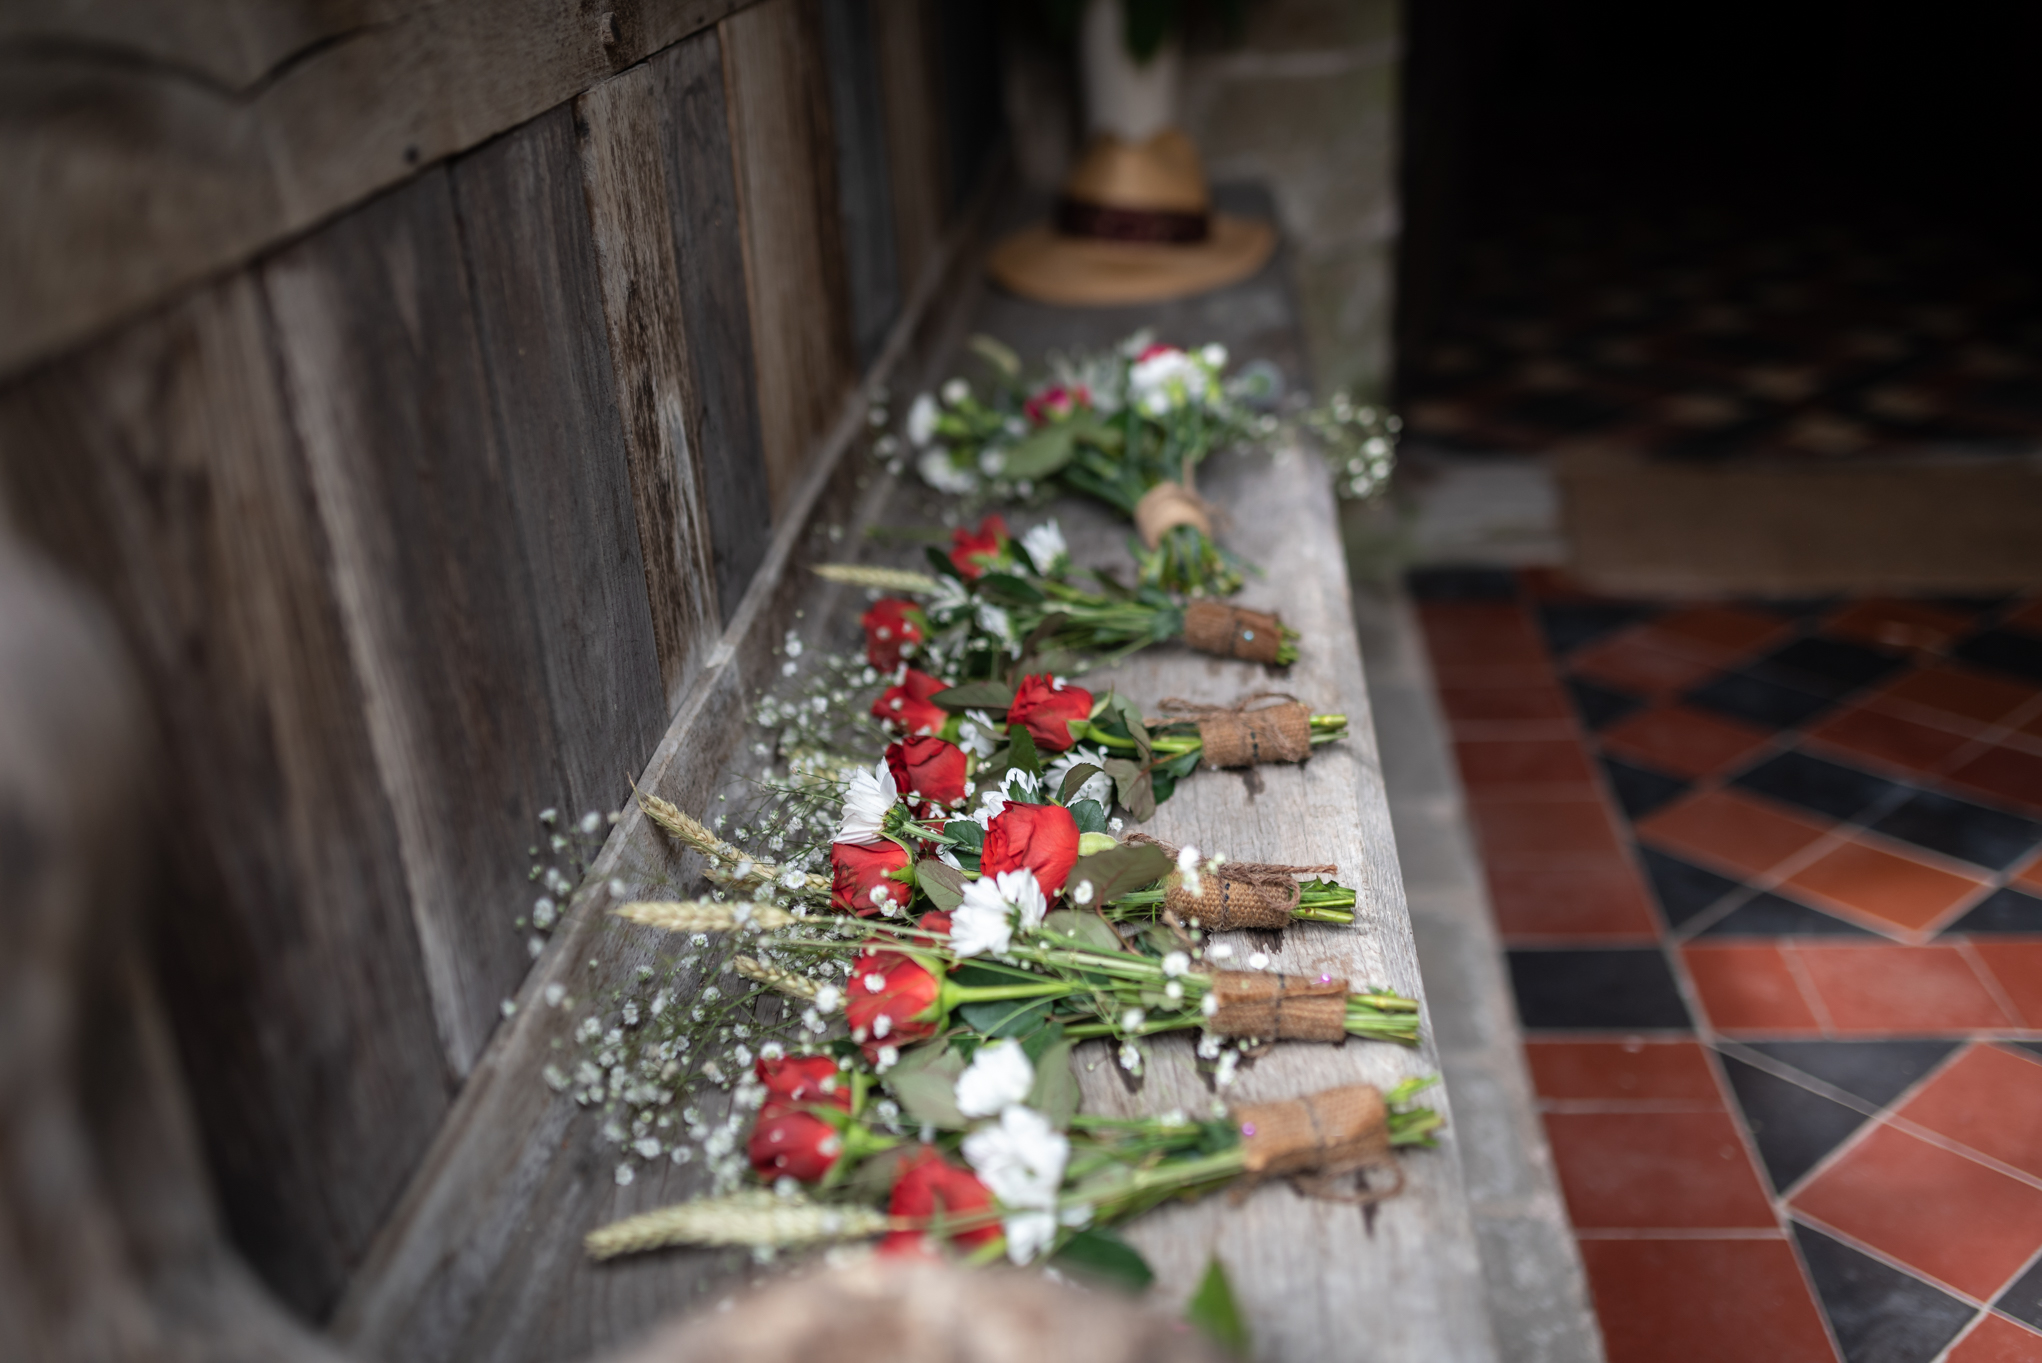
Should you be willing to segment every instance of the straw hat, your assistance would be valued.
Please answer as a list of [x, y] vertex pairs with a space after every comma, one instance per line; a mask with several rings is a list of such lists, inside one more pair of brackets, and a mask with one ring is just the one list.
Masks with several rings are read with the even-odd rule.
[[1001, 240], [992, 251], [987, 266], [996, 282], [1022, 297], [1062, 305], [1109, 305], [1158, 301], [1207, 291], [1251, 276], [1268, 260], [1276, 240], [1270, 224], [1214, 212], [1196, 148], [1182, 132], [1167, 127], [1143, 142], [1130, 142], [1106, 133], [1096, 135], [1065, 185], [1053, 221], [1037, 223]]

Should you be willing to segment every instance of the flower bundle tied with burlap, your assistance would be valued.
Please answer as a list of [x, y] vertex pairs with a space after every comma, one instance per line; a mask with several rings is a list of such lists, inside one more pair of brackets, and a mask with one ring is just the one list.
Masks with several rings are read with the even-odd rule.
[[[1242, 697], [1231, 706], [1198, 704], [1178, 698], [1166, 698], [1161, 705], [1167, 715], [1197, 719], [1204, 763], [1217, 768], [1237, 768], [1277, 762], [1298, 763], [1310, 756], [1312, 732], [1310, 707], [1283, 693], [1260, 691]], [[1264, 700], [1277, 702], [1251, 709], [1250, 704]]]
[[1221, 971], [1213, 973], [1211, 994], [1216, 1006], [1207, 1020], [1207, 1029], [1217, 1035], [1270, 1041], [1292, 1040], [1340, 1043], [1345, 1040], [1348, 981], [1325, 973], [1307, 977], [1265, 971]]
[[[1244, 862], [1222, 862], [1217, 868], [1203, 869], [1193, 874], [1173, 873], [1165, 883], [1164, 908], [1180, 921], [1214, 932], [1248, 928], [1281, 929], [1288, 925], [1302, 898], [1297, 876], [1336, 874], [1338, 865], [1290, 865]], [[1135, 833], [1127, 841], [1154, 845], [1174, 859], [1180, 849], [1146, 834]]]
[[[1375, 1086], [1362, 1084], [1339, 1087], [1284, 1101], [1236, 1106], [1230, 1114], [1241, 1135], [1246, 1179], [1233, 1193], [1236, 1201], [1259, 1182], [1286, 1176], [1300, 1192], [1323, 1199], [1367, 1204], [1395, 1195], [1403, 1186], [1403, 1174], [1391, 1155], [1390, 1111], [1383, 1094]], [[1337, 1180], [1383, 1166], [1392, 1169], [1395, 1181], [1383, 1192], [1339, 1190]]]
[[1153, 485], [1136, 503], [1133, 516], [1138, 535], [1147, 548], [1155, 550], [1169, 531], [1181, 525], [1190, 525], [1207, 537], [1213, 533], [1212, 506], [1185, 484], [1167, 480]]
[[1196, 600], [1185, 604], [1182, 638], [1189, 647], [1220, 656], [1270, 664], [1279, 663], [1284, 638], [1284, 628], [1278, 615], [1255, 611], [1210, 600]]

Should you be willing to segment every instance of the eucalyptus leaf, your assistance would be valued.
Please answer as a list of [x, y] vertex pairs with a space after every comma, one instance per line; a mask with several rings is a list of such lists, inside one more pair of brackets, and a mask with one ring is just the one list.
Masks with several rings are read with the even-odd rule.
[[1062, 1038], [1057, 1040], [1035, 1060], [1035, 1078], [1026, 1102], [1028, 1106], [1041, 1113], [1059, 1130], [1067, 1129], [1079, 1106], [1080, 1094], [1072, 1063], [1073, 1040]]
[[937, 910], [948, 913], [962, 902], [964, 879], [960, 871], [935, 858], [924, 858], [916, 864], [916, 880], [921, 889]]
[[1059, 803], [1068, 803], [1071, 796], [1085, 784], [1093, 776], [1103, 774], [1101, 768], [1091, 763], [1080, 763], [1069, 769], [1061, 785], [1058, 797]]
[[969, 1124], [956, 1105], [954, 1090], [956, 1081], [966, 1067], [966, 1058], [946, 1044], [911, 1047], [903, 1051], [900, 1060], [886, 1073], [885, 1082], [911, 1123], [929, 1125], [945, 1130], [962, 1130]]
[[1074, 433], [1065, 424], [1051, 424], [1036, 431], [1019, 441], [1005, 452], [999, 471], [1002, 477], [1016, 481], [1025, 479], [1040, 480], [1057, 472], [1070, 462], [1075, 452]]
[[1096, 905], [1108, 902], [1120, 895], [1148, 886], [1161, 879], [1173, 869], [1173, 861], [1157, 847], [1148, 844], [1130, 843], [1078, 859], [1069, 875], [1068, 884], [1074, 893], [1079, 884], [1089, 882], [1092, 887], [1090, 896], [1075, 896], [1073, 901]]
[[1154, 1273], [1139, 1252], [1118, 1236], [1107, 1230], [1093, 1227], [1078, 1232], [1065, 1241], [1050, 1261], [1058, 1268], [1133, 1293], [1143, 1291], [1154, 1279]]
[[957, 712], [973, 709], [981, 709], [1003, 713], [1011, 707], [1014, 695], [1013, 688], [997, 681], [970, 682], [935, 693], [931, 698], [932, 702], [945, 709]]
[[1227, 1275], [1219, 1258], [1215, 1255], [1210, 1258], [1206, 1271], [1186, 1307], [1185, 1320], [1232, 1356], [1246, 1359], [1250, 1354], [1250, 1339]]

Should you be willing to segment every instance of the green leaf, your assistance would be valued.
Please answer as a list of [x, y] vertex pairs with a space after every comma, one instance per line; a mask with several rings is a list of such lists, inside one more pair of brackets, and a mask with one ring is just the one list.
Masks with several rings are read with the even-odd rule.
[[993, 1038], [1023, 1037], [1048, 1020], [1054, 1000], [1046, 998], [991, 1001], [963, 1004], [957, 1010], [964, 1022], [975, 1031]]
[[977, 580], [977, 589], [980, 595], [996, 604], [1023, 607], [1039, 605], [1046, 599], [1043, 593], [1032, 584], [1017, 576], [1001, 572], [987, 572]]
[[962, 899], [964, 879], [960, 871], [933, 857], [928, 857], [918, 862], [916, 866], [917, 883], [936, 909], [946, 913], [956, 908]]
[[1144, 822], [1153, 816], [1156, 804], [1153, 783], [1148, 772], [1136, 763], [1126, 759], [1112, 758], [1105, 762], [1105, 773], [1114, 780], [1117, 800], [1135, 822]]
[[982, 847], [984, 830], [977, 822], [967, 819], [953, 819], [944, 824], [943, 831], [966, 851], [976, 858]]
[[1250, 1353], [1250, 1340], [1226, 1273], [1219, 1258], [1215, 1255], [1210, 1258], [1206, 1272], [1186, 1307], [1185, 1320], [1226, 1352], [1238, 1358], [1247, 1358]]
[[1172, 797], [1178, 780], [1162, 769], [1153, 769], [1149, 776], [1152, 797], [1157, 805], [1166, 802]]
[[1132, 1293], [1139, 1293], [1154, 1280], [1154, 1273], [1138, 1251], [1110, 1231], [1095, 1227], [1075, 1232], [1058, 1250], [1051, 1261], [1056, 1267]]
[[1111, 926], [1095, 913], [1063, 909], [1050, 913], [1045, 919], [1042, 930], [1061, 944], [1073, 944], [1086, 949], [1117, 953], [1125, 951], [1124, 945]]
[[884, 1205], [898, 1176], [900, 1163], [911, 1153], [911, 1146], [900, 1146], [861, 1160], [839, 1186], [854, 1201], [868, 1205]]
[[1015, 481], [1026, 479], [1038, 480], [1054, 474], [1070, 462], [1075, 453], [1074, 433], [1066, 425], [1059, 423], [1046, 426], [1025, 437], [1006, 451], [999, 470], [1000, 476]]
[[1040, 777], [1041, 772], [1040, 756], [1032, 736], [1024, 725], [1011, 723], [1008, 727], [1009, 741], [1008, 751], [1009, 769]]
[[1078, 802], [1069, 808], [1080, 834], [1091, 832], [1103, 833], [1108, 831], [1108, 815], [1097, 800], [1087, 798]]
[[1083, 902], [1093, 905], [1103, 904], [1122, 894], [1151, 885], [1169, 873], [1175, 863], [1158, 848], [1147, 844], [1126, 844], [1077, 860], [1068, 878], [1069, 894], [1082, 882], [1090, 882], [1093, 892]]
[[968, 682], [936, 693], [930, 699], [937, 705], [948, 710], [959, 712], [971, 709], [982, 709], [1003, 714], [1012, 706], [1014, 689], [997, 681]]
[[1054, 1042], [1035, 1062], [1035, 1080], [1027, 1099], [1027, 1106], [1041, 1113], [1059, 1130], [1067, 1129], [1079, 1106], [1080, 1096], [1072, 1062], [1073, 1040], [1062, 1038]]
[[926, 548], [925, 552], [928, 560], [934, 570], [940, 575], [963, 581], [962, 574], [944, 551], [933, 545]]
[[1202, 757], [1202, 750], [1193, 750], [1157, 764], [1154, 770], [1179, 780], [1187, 778], [1198, 765]]
[[1071, 796], [1093, 776], [1102, 774], [1102, 768], [1089, 763], [1081, 763], [1070, 768], [1062, 782], [1058, 797], [1059, 803], [1068, 803]]
[[931, 1125], [944, 1130], [962, 1130], [969, 1124], [956, 1106], [954, 1086], [966, 1065], [966, 1059], [946, 1043], [907, 1048], [899, 1060], [882, 1078], [911, 1123]]

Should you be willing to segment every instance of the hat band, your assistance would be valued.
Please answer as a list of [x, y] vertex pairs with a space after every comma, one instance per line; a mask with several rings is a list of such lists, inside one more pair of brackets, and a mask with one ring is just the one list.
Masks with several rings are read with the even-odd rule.
[[1202, 212], [1115, 208], [1064, 197], [1057, 204], [1057, 228], [1064, 235], [1116, 241], [1146, 243], [1193, 243], [1206, 240], [1209, 235], [1209, 215]]

